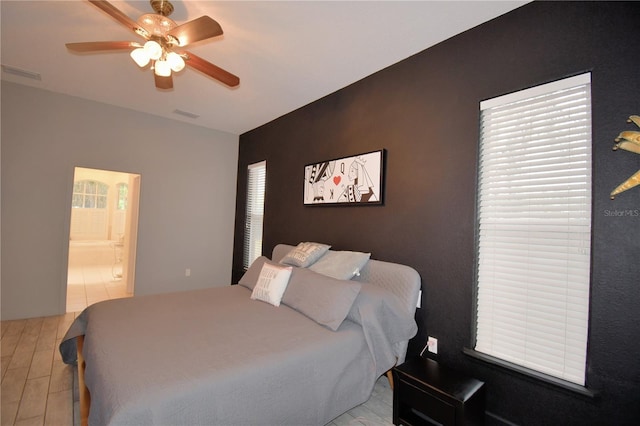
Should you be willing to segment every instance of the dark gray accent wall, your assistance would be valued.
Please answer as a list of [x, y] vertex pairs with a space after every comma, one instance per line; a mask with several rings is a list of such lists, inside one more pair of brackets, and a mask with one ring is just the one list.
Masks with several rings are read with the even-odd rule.
[[[264, 251], [268, 256], [275, 244], [314, 240], [332, 244], [335, 249], [370, 251], [374, 258], [408, 264], [417, 269], [423, 280], [423, 308], [417, 313], [420, 330], [409, 349], [414, 353], [430, 334], [440, 339], [438, 360], [487, 382], [488, 423], [499, 424], [499, 419], [523, 425], [640, 425], [640, 187], [609, 200], [610, 191], [640, 168], [640, 156], [627, 152], [612, 152], [613, 139], [622, 131], [635, 128], [626, 122], [627, 116], [640, 113], [640, 2], [534, 2], [446, 41], [263, 126], [240, 136], [234, 262], [236, 280], [241, 274], [247, 164], [267, 160], [267, 186], [264, 233]], [[462, 352], [472, 340], [475, 248], [475, 209], [479, 105], [481, 100], [591, 70], [592, 74], [593, 132], [593, 227], [590, 330], [587, 379], [589, 388], [598, 394], [595, 398], [580, 396], [469, 357]], [[386, 149], [386, 179], [384, 205], [360, 207], [304, 207], [302, 201], [304, 164], [381, 149]]]

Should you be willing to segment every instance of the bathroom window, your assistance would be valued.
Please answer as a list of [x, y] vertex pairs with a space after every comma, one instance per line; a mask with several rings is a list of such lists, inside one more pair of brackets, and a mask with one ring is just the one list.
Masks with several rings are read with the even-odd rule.
[[128, 192], [128, 185], [125, 183], [118, 183], [116, 186], [117, 193], [118, 195], [117, 206], [117, 210], [126, 210], [127, 208]]
[[107, 205], [108, 185], [104, 183], [92, 180], [83, 180], [74, 182], [73, 198], [72, 203], [72, 208], [101, 209], [106, 209]]

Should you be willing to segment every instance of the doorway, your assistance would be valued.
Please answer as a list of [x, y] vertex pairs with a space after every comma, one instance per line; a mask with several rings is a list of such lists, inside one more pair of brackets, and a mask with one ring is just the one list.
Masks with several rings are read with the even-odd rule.
[[133, 296], [134, 290], [140, 175], [113, 171], [76, 167], [74, 171], [72, 204], [71, 204], [66, 306], [66, 312], [79, 312], [91, 304], [104, 300]]

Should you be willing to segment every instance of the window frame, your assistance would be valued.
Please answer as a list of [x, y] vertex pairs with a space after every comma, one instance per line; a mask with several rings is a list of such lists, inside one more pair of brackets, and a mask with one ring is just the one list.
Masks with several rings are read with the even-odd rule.
[[127, 210], [128, 206], [128, 184], [123, 182], [116, 183], [116, 197], [117, 195], [115, 210]]
[[[475, 234], [474, 287], [474, 300], [472, 313], [473, 317], [470, 347], [462, 349], [465, 354], [477, 359], [514, 371], [592, 398], [595, 394], [588, 388], [589, 340], [590, 329], [589, 322], [590, 314], [592, 249], [593, 233], [593, 154], [587, 159], [590, 177], [589, 188], [590, 195], [588, 209], [590, 213], [589, 242], [590, 253], [587, 267], [589, 276], [586, 284], [588, 293], [586, 304], [586, 340], [584, 370], [584, 382], [581, 384], [558, 377], [476, 350], [478, 337], [479, 275], [480, 243], [480, 214], [481, 182], [481, 156], [482, 142], [480, 134], [479, 145], [475, 222]], [[587, 99], [589, 110], [589, 121], [592, 122], [591, 99], [591, 73], [585, 73], [580, 75], [563, 79], [531, 88], [505, 95], [481, 102], [481, 110], [498, 105], [503, 105], [523, 99], [527, 99], [542, 94], [549, 94], [564, 88], [585, 84], [589, 85]], [[590, 123], [588, 146], [589, 151], [593, 151], [593, 128]], [[482, 127], [482, 114], [479, 122]]]
[[[267, 162], [265, 160], [247, 165], [247, 184], [244, 227], [243, 246], [243, 269], [246, 271], [253, 261], [262, 254], [264, 225], [264, 211], [266, 203]], [[252, 207], [257, 197], [258, 205], [261, 197], [261, 214], [256, 215], [255, 212], [251, 212]], [[252, 231], [255, 231], [254, 226], [259, 224], [260, 228], [258, 240], [252, 235]], [[252, 189], [253, 185], [258, 185], [258, 190], [261, 190], [261, 194], [254, 194]], [[259, 221], [254, 224], [252, 218], [259, 217]], [[259, 173], [254, 175], [254, 172]]]
[[[72, 208], [77, 209], [92, 209], [103, 210], [108, 208], [109, 200], [109, 185], [103, 182], [92, 179], [82, 179], [74, 182], [72, 197]], [[82, 201], [81, 205], [76, 204], [76, 197], [81, 197]], [[92, 191], [88, 192], [88, 187], [91, 183], [95, 187]], [[77, 191], [78, 185], [82, 186], [81, 191]], [[87, 202], [94, 204], [87, 206]]]

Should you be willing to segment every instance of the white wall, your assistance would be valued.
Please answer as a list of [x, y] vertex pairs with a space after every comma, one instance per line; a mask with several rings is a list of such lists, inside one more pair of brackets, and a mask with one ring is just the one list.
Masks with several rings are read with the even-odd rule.
[[[136, 295], [193, 289], [230, 284], [231, 274], [238, 147], [238, 136], [81, 99], [58, 94], [2, 81], [1, 90], [1, 263], [1, 320], [64, 314], [71, 200], [74, 170], [76, 166], [141, 174], [141, 187], [136, 269]], [[191, 277], [185, 277], [185, 268], [191, 268]]]

